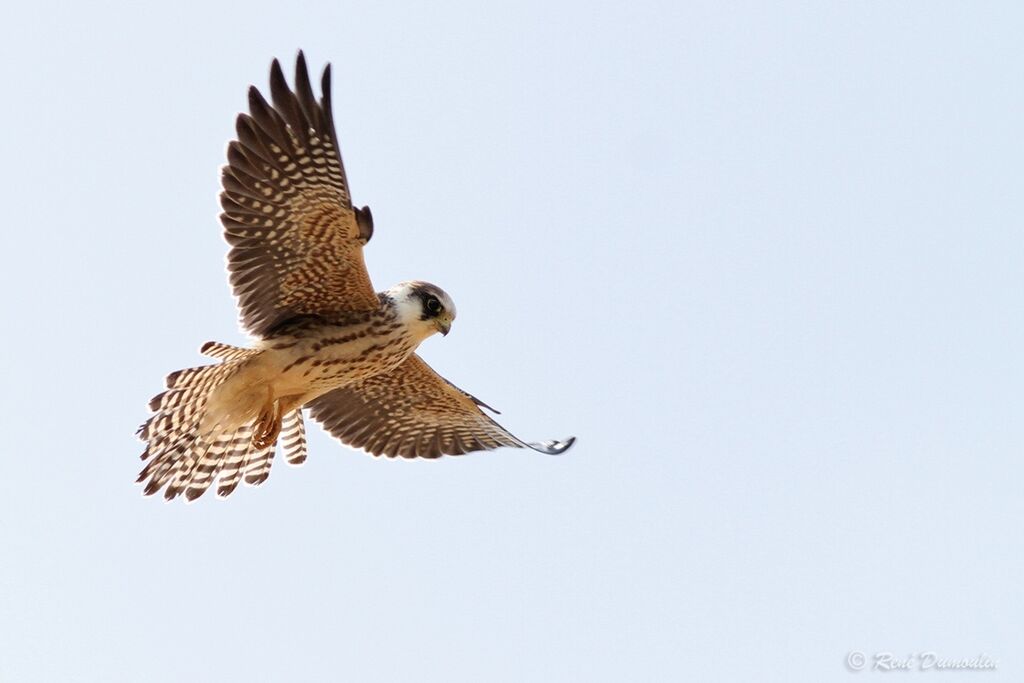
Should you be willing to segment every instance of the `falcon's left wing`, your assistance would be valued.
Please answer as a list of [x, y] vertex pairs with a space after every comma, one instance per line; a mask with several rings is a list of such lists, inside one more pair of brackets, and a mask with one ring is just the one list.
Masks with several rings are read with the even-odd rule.
[[372, 377], [358, 384], [333, 390], [308, 404], [312, 417], [318, 421], [334, 436], [349, 446], [362, 449], [374, 455], [434, 458], [502, 447], [524, 447], [550, 454], [561, 454], [574, 443], [575, 438], [541, 443], [527, 443], [514, 436], [481, 411], [482, 402], [456, 387], [436, 373], [417, 354], [413, 354], [393, 372]]
[[231, 245], [228, 261], [231, 283], [241, 310], [242, 323], [249, 332], [261, 337], [271, 336], [279, 324], [297, 316], [312, 315], [328, 317], [335, 312], [375, 310], [380, 304], [365, 268], [362, 249], [373, 234], [370, 210], [354, 208], [339, 150], [331, 108], [330, 66], [325, 69], [322, 82], [322, 97], [318, 102], [313, 93], [304, 56], [298, 53], [294, 92], [289, 88], [277, 59], [272, 62], [270, 85], [272, 105], [254, 87], [249, 90], [249, 113], [237, 116], [237, 139], [228, 145], [228, 165], [222, 170], [222, 220], [225, 238]]

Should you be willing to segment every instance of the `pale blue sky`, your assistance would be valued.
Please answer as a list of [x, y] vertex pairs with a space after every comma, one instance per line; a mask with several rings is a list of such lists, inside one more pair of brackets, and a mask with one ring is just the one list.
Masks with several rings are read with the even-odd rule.
[[[1015, 3], [250, 3], [20, 4], [6, 8], [0, 35], [3, 290], [0, 497], [0, 681], [770, 681], [880, 680], [877, 672], [850, 673], [843, 664], [850, 650], [993, 657], [999, 665], [991, 680], [1024, 679], [1024, 539], [1022, 233], [1024, 166], [1024, 11]], [[335, 64], [335, 113], [354, 198], [373, 207], [377, 231], [365, 254], [378, 289], [412, 277], [437, 282], [454, 296], [460, 315], [451, 335], [427, 341], [421, 354], [447, 377], [503, 411], [504, 424], [529, 439], [578, 435], [578, 446], [561, 458], [510, 450], [431, 462], [387, 462], [350, 451], [310, 426], [310, 460], [299, 470], [277, 463], [265, 486], [187, 506], [140, 497], [135, 429], [167, 372], [202, 361], [195, 350], [207, 339], [244, 342], [226, 282], [217, 206], [219, 168], [248, 84], [265, 85], [272, 56], [290, 60], [301, 46], [315, 69]]]

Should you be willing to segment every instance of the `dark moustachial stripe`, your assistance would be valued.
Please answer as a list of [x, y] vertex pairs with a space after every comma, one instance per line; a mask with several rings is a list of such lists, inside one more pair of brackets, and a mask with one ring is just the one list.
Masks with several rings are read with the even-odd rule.
[[[443, 292], [433, 285], [426, 283], [420, 283], [413, 289], [412, 294], [421, 300], [421, 309], [420, 320], [426, 320], [437, 317], [444, 311], [444, 307], [440, 302], [444, 296]], [[431, 310], [431, 305], [433, 301], [434, 310]]]

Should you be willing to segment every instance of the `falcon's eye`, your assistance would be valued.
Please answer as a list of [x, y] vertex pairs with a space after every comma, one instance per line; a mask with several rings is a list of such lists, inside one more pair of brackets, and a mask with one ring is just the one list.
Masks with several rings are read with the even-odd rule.
[[439, 300], [435, 297], [430, 297], [426, 302], [426, 307], [430, 313], [437, 314], [441, 312], [442, 306]]

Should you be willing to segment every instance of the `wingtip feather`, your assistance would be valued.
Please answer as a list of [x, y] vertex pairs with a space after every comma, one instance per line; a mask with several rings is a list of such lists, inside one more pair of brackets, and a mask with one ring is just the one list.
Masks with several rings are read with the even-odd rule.
[[561, 441], [553, 440], [537, 443], [532, 443], [526, 444], [531, 448], [539, 452], [551, 455], [560, 455], [564, 453], [576, 443], [576, 437], [573, 436]]

